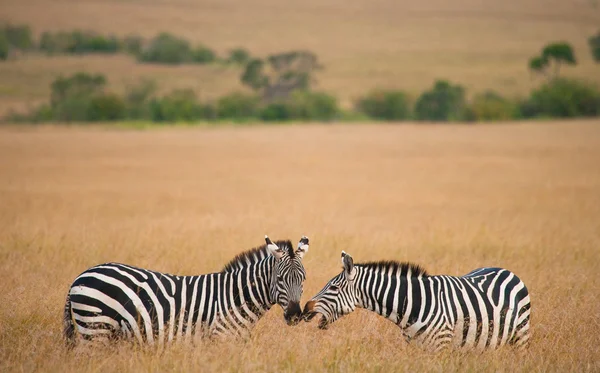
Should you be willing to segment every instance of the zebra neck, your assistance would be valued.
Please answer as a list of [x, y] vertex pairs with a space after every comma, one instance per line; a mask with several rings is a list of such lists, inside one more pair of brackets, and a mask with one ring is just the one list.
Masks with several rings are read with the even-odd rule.
[[356, 295], [356, 305], [374, 312], [405, 328], [412, 310], [412, 289], [420, 286], [420, 277], [412, 276], [410, 272], [406, 273], [388, 273], [388, 271], [379, 271], [375, 269], [360, 268], [357, 273], [355, 285]]
[[275, 302], [271, 293], [271, 285], [274, 267], [272, 258], [266, 258], [258, 262], [228, 274], [233, 285], [228, 295], [234, 299], [239, 299], [240, 305], [245, 311], [251, 315], [254, 314], [258, 317], [262, 316], [267, 311], [268, 311]]

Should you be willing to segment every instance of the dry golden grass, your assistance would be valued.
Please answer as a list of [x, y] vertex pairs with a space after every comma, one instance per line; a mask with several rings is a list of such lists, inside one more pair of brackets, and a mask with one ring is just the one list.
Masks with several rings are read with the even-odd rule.
[[[146, 131], [51, 127], [0, 129], [0, 371], [111, 371], [156, 372], [173, 371], [402, 371], [596, 371], [600, 370], [599, 278], [600, 248], [600, 124], [597, 120], [556, 123], [521, 123], [499, 126], [421, 125], [312, 125], [279, 127], [154, 129]], [[483, 354], [448, 351], [435, 356], [405, 343], [397, 327], [368, 311], [360, 310], [333, 324], [327, 332], [317, 330], [315, 322], [288, 328], [276, 306], [258, 323], [250, 342], [226, 341], [194, 347], [174, 346], [161, 354], [125, 346], [67, 354], [61, 339], [63, 302], [70, 283], [83, 270], [102, 261], [120, 261], [157, 270], [183, 274], [196, 274], [219, 270], [234, 254], [261, 243], [265, 232], [274, 238], [298, 239], [302, 233], [311, 237], [311, 249], [304, 262], [308, 273], [304, 301], [314, 294], [339, 268], [339, 253], [343, 248], [359, 260], [393, 259], [415, 261], [434, 273], [461, 275], [481, 265], [509, 267], [525, 281], [531, 293], [533, 338], [529, 349], [521, 354], [509, 349]]]
[[[540, 83], [539, 79], [532, 80], [527, 70], [527, 61], [548, 42], [566, 40], [574, 46], [579, 64], [576, 68], [565, 68], [565, 75], [586, 78], [600, 84], [598, 65], [592, 62], [586, 39], [600, 28], [600, 8], [593, 8], [589, 0], [453, 0], [433, 0], [427, 1], [391, 0], [295, 0], [283, 2], [275, 0], [219, 0], [146, 0], [132, 1], [80, 0], [2, 0], [2, 19], [30, 24], [36, 33], [48, 30], [83, 28], [121, 35], [132, 33], [150, 37], [161, 31], [169, 31], [209, 45], [222, 53], [239, 45], [248, 48], [258, 56], [286, 50], [304, 48], [315, 51], [327, 68], [318, 75], [319, 88], [335, 94], [345, 106], [370, 89], [377, 87], [403, 89], [416, 96], [440, 77], [466, 86], [470, 94], [491, 89], [510, 95], [524, 95]], [[77, 70], [105, 73], [118, 90], [135, 76], [156, 78], [167, 88], [193, 87], [208, 99], [239, 88], [237, 69], [220, 70], [210, 67], [140, 67], [131, 58], [67, 57], [45, 58], [31, 57], [0, 64], [0, 110], [47, 99], [49, 82], [60, 72], [67, 73]]]

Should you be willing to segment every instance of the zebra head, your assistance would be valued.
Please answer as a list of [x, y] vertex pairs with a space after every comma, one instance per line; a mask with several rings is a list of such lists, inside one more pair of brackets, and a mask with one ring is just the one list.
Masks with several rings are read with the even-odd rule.
[[317, 295], [307, 302], [304, 308], [303, 315], [304, 320], [308, 322], [318, 314], [322, 315], [318, 325], [320, 329], [326, 329], [330, 323], [332, 323], [342, 316], [353, 312], [356, 306], [356, 290], [354, 284], [357, 270], [354, 266], [353, 259], [350, 255], [342, 251], [341, 257], [342, 261], [343, 271], [331, 279]]
[[303, 285], [306, 275], [302, 261], [304, 255], [308, 252], [309, 246], [309, 240], [306, 236], [302, 236], [295, 251], [288, 241], [278, 241], [277, 244], [273, 243], [267, 235], [265, 238], [268, 249], [275, 259], [275, 263], [270, 286], [270, 297], [284, 309], [284, 317], [288, 325], [294, 325], [298, 323], [301, 317], [302, 313], [300, 305], [300, 301], [303, 291]]

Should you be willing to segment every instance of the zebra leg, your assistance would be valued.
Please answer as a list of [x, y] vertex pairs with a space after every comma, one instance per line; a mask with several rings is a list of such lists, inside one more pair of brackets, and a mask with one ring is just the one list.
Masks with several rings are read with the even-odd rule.
[[75, 327], [75, 321], [73, 320], [71, 303], [69, 294], [67, 294], [66, 302], [64, 311], [63, 320], [63, 335], [65, 339], [66, 345], [68, 350], [72, 350], [75, 346], [76, 342]]
[[531, 333], [530, 330], [530, 321], [529, 314], [527, 314], [518, 325], [514, 335], [512, 339], [508, 342], [513, 345], [519, 349], [524, 349], [528, 347]]
[[511, 339], [509, 343], [520, 349], [528, 348], [531, 331], [530, 333], [530, 306], [529, 295], [519, 303], [523, 303], [522, 307], [519, 307], [518, 315], [515, 322], [516, 326]]
[[120, 339], [124, 337], [131, 337], [132, 335], [125, 320], [119, 320], [109, 316], [103, 315], [101, 310], [95, 306], [83, 303], [71, 302], [69, 315], [70, 319], [70, 327], [67, 323], [65, 310], [65, 335], [71, 336], [70, 343], [75, 344], [76, 339], [82, 339], [87, 341], [102, 340], [112, 341]]
[[439, 329], [434, 336], [431, 341], [431, 347], [436, 353], [441, 351], [451, 346], [454, 336], [454, 331], [451, 325], [446, 321]]
[[[72, 302], [70, 294], [67, 297], [63, 317], [63, 333], [68, 351], [74, 349], [79, 342], [83, 341], [88, 342], [105, 339], [107, 340], [114, 339], [116, 330], [113, 326], [118, 326], [117, 322], [104, 316], [99, 313], [100, 309], [82, 303]], [[85, 313], [84, 315], [79, 313]]]
[[452, 346], [452, 342], [454, 339], [454, 331], [449, 324], [447, 329], [441, 333], [439, 337], [441, 341], [440, 346], [442, 348], [448, 348]]

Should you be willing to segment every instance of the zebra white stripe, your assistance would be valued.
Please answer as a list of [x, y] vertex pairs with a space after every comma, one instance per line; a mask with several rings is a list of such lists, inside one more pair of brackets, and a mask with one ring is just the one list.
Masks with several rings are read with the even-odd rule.
[[65, 336], [69, 345], [73, 346], [79, 337], [87, 340], [124, 338], [133, 338], [139, 342], [162, 347], [167, 342], [189, 340], [203, 336], [226, 335], [246, 336], [256, 322], [277, 302], [284, 310], [284, 316], [288, 324], [296, 324], [301, 314], [299, 303], [305, 277], [302, 259], [309, 247], [309, 239], [303, 236], [295, 250], [290, 241], [278, 241], [274, 243], [265, 235], [266, 244], [238, 255], [220, 272], [194, 276], [178, 276], [161, 273], [118, 263], [106, 263], [88, 269], [75, 279], [68, 292], [64, 316]]
[[318, 326], [323, 329], [340, 317], [351, 312], [357, 307], [369, 309], [389, 319], [400, 327], [407, 340], [422, 344], [425, 348], [437, 351], [451, 344], [464, 348], [493, 349], [508, 344], [520, 347], [527, 346], [530, 336], [530, 300], [528, 291], [524, 284], [514, 273], [502, 268], [480, 268], [461, 277], [441, 275], [431, 276], [418, 266], [409, 263], [385, 262], [354, 264], [351, 256], [342, 252], [343, 271], [328, 282], [316, 296], [306, 303], [304, 310], [304, 319], [308, 321], [318, 314], [323, 315]]

